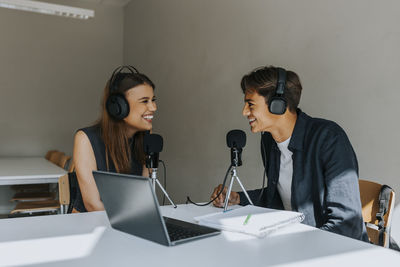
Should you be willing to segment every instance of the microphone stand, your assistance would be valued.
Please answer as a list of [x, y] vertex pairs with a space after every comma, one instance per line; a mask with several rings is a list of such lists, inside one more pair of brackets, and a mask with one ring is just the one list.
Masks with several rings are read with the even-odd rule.
[[[158, 168], [155, 166], [158, 166], [158, 154], [156, 155], [151, 155], [147, 156], [146, 161], [146, 166], [151, 172], [151, 176], [150, 178], [152, 182], [153, 187], [153, 191], [156, 192], [156, 185], [155, 187], [156, 183], [160, 188], [169, 201], [174, 207], [175, 208], [177, 208], [177, 206], [171, 199], [166, 191], [161, 184], [157, 178], [157, 172]], [[154, 162], [154, 158], [156, 158], [157, 163]]]
[[232, 166], [230, 183], [228, 189], [225, 199], [224, 206], [224, 211], [227, 211], [229, 199], [231, 193], [234, 180], [236, 180], [239, 184], [247, 199], [251, 205], [254, 205], [249, 196], [243, 185], [238, 177], [236, 167], [240, 166], [242, 165], [241, 156], [242, 149], [240, 148], [233, 147], [232, 149], [231, 147], [231, 160]]
[[157, 178], [157, 168], [152, 168], [151, 171], [151, 176], [153, 187], [154, 193], [155, 191], [155, 186], [156, 182], [157, 184], [160, 188], [169, 201], [174, 207], [175, 208], [177, 208], [176, 204], [172, 201], [168, 194], [161, 184]]

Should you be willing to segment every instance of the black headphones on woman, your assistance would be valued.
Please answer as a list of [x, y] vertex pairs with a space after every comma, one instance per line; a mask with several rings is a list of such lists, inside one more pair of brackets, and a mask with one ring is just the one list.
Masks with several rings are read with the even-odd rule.
[[274, 96], [271, 97], [268, 102], [268, 106], [270, 113], [278, 115], [283, 115], [286, 111], [287, 106], [287, 102], [285, 96], [284, 97], [287, 75], [286, 70], [278, 67], [277, 70], [278, 74], [276, 90]]
[[[109, 80], [109, 95], [106, 101], [106, 109], [109, 115], [114, 119], [119, 121], [123, 119], [128, 116], [130, 111], [129, 104], [124, 94], [118, 91], [122, 81], [130, 74], [139, 74], [138, 70], [134, 67], [129, 65], [125, 65], [119, 67], [114, 70]], [[129, 72], [121, 72], [126, 69]]]

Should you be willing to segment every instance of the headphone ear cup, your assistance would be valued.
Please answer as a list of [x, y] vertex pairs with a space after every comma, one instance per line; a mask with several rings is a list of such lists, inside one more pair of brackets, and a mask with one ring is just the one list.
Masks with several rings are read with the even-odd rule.
[[275, 96], [270, 99], [268, 107], [270, 112], [271, 113], [277, 115], [281, 115], [285, 113], [285, 111], [286, 113], [287, 103], [284, 97]]
[[111, 94], [107, 99], [106, 104], [106, 108], [109, 115], [113, 118], [117, 120], [121, 120], [128, 116], [129, 112], [129, 104], [124, 95], [120, 94]]

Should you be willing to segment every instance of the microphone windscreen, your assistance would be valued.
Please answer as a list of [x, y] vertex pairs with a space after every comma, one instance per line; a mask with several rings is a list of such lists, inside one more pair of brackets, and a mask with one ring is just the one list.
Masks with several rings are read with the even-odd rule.
[[163, 147], [163, 139], [160, 135], [156, 134], [145, 134], [144, 137], [143, 142], [143, 146], [145, 154], [156, 153], [158, 153], [162, 151]]
[[239, 148], [243, 148], [246, 144], [246, 135], [244, 131], [236, 129], [237, 130], [232, 130], [228, 132], [226, 137], [227, 145], [230, 148], [234, 148], [232, 147]]

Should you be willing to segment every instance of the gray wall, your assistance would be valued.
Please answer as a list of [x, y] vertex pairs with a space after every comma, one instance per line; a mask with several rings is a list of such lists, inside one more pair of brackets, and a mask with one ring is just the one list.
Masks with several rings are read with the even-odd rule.
[[124, 37], [124, 61], [133, 64], [149, 75], [157, 85], [159, 111], [154, 123], [155, 132], [164, 135], [165, 147], [161, 157], [166, 160], [168, 168], [168, 191], [177, 202], [184, 202], [187, 193], [200, 202], [207, 200], [213, 186], [221, 182], [229, 162], [229, 151], [225, 144], [225, 133], [232, 128], [246, 129], [248, 140], [244, 153], [244, 166], [239, 169], [239, 175], [247, 188], [259, 188], [263, 169], [259, 149], [259, 135], [249, 133], [247, 120], [241, 116], [243, 97], [238, 83], [243, 75], [258, 66], [271, 64], [285, 67], [298, 73], [301, 77], [304, 89], [300, 106], [306, 112], [313, 116], [326, 118], [338, 122], [347, 132], [358, 156], [360, 169], [360, 177], [391, 185], [399, 192], [400, 184], [398, 177], [400, 166], [398, 133], [400, 129], [398, 122], [398, 100], [400, 96], [397, 80], [400, 70], [400, 17], [397, 12], [400, 8], [399, 1], [373, 1], [355, 0], [351, 1], [305, 0], [300, 1], [278, 0], [167, 0], [134, 0], [125, 8]]
[[[0, 103], [0, 156], [44, 156], [47, 150], [58, 149], [72, 154], [73, 135], [76, 130], [89, 124], [96, 120], [100, 111], [100, 99], [106, 81], [112, 69], [123, 62], [123, 8], [89, 4], [83, 5], [78, 1], [52, 1], [50, 2], [95, 9], [95, 18], [86, 21], [0, 8], [0, 88], [1, 92]], [[8, 201], [14, 193], [7, 187], [3, 186], [0, 189], [0, 213], [6, 213], [14, 205]]]
[[0, 88], [1, 92], [0, 105], [0, 156], [21, 155], [44, 155], [49, 149], [57, 149], [71, 153], [74, 133], [79, 127], [83, 127], [96, 120], [100, 111], [100, 99], [106, 81], [112, 69], [123, 62], [123, 8], [89, 4], [83, 5], [78, 1], [52, 1], [50, 2], [95, 9], [95, 18], [88, 20], [79, 20], [0, 8]]
[[[259, 150], [259, 135], [250, 134], [247, 120], [241, 116], [242, 100], [239, 84], [241, 76], [256, 67], [267, 64], [279, 65], [296, 71], [302, 79], [304, 90], [300, 106], [311, 115], [331, 119], [339, 123], [347, 132], [358, 155], [361, 177], [392, 185], [399, 193], [400, 182], [397, 178], [400, 168], [400, 159], [396, 153], [400, 148], [396, 133], [399, 129], [396, 103], [400, 93], [395, 82], [400, 69], [400, 31], [398, 27], [400, 19], [396, 12], [400, 7], [399, 1], [350, 1], [304, 0], [300, 1], [278, 0], [201, 0], [134, 0], [125, 8], [58, 0], [52, 2], [96, 9], [96, 18], [86, 21], [76, 20], [0, 8], [0, 130], [0, 156], [19, 155], [44, 155], [47, 150], [56, 148], [71, 153], [74, 130], [92, 123], [99, 116], [99, 105], [102, 89], [111, 69], [122, 62], [133, 64], [152, 78], [157, 85], [159, 111], [154, 123], [155, 132], [164, 135], [165, 147], [161, 155], [168, 167], [168, 190], [177, 202], [184, 202], [187, 193], [200, 202], [208, 199], [212, 187], [221, 181], [230, 160], [225, 141], [226, 131], [236, 128], [247, 129], [248, 143], [243, 154], [244, 166], [239, 168], [239, 175], [247, 188], [259, 188], [263, 171]], [[0, 192], [1, 198], [8, 202], [9, 196]]]

